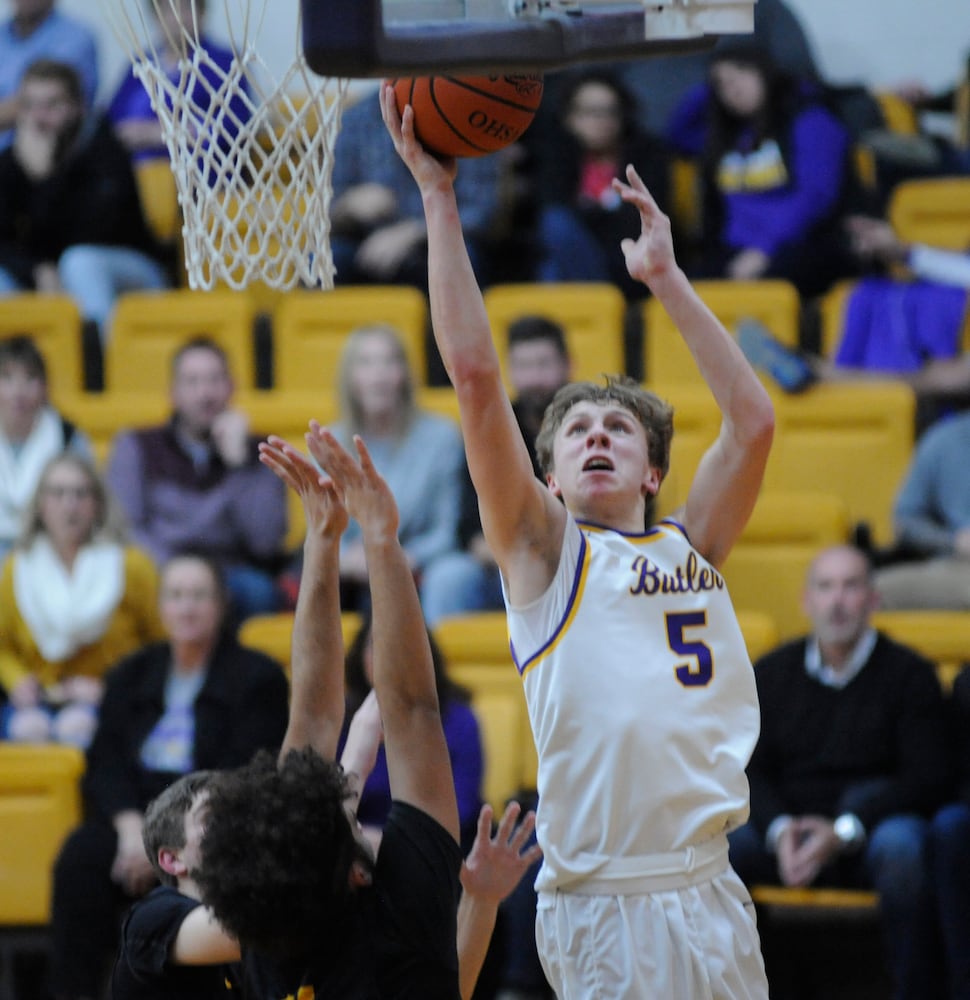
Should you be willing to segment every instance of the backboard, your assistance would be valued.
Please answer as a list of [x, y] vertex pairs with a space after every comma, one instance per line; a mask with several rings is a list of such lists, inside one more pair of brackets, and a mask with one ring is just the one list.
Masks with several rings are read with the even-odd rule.
[[308, 64], [317, 74], [346, 77], [380, 77], [459, 73], [543, 71], [575, 64], [695, 50], [711, 45], [718, 35], [752, 32], [755, 0], [631, 0], [622, 3], [615, 0], [301, 0], [304, 50]]

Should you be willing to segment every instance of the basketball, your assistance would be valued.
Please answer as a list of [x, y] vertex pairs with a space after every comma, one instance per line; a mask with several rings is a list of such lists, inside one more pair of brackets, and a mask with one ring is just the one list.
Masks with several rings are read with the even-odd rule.
[[539, 106], [543, 91], [542, 74], [495, 75], [464, 77], [436, 76], [392, 79], [398, 112], [402, 113], [407, 103], [413, 107], [416, 137], [428, 151], [441, 156], [475, 157], [495, 152], [517, 141], [530, 125]]

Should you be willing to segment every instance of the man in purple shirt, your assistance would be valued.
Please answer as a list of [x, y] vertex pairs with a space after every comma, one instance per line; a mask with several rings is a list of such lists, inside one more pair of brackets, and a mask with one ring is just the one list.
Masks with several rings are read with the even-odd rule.
[[233, 384], [225, 354], [216, 342], [201, 336], [182, 345], [174, 356], [171, 368], [172, 417], [163, 426], [123, 432], [115, 440], [106, 478], [124, 510], [134, 539], [160, 563], [176, 552], [190, 550], [205, 553], [223, 566], [236, 620], [279, 608], [273, 565], [282, 552], [287, 527], [285, 486], [257, 460], [257, 438], [249, 434], [246, 415], [230, 407]]

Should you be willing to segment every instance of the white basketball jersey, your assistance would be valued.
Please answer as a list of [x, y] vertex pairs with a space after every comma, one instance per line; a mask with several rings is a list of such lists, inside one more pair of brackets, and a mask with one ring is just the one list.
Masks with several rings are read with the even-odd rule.
[[668, 519], [643, 535], [628, 535], [568, 518], [558, 573], [543, 596], [527, 606], [507, 611], [513, 656], [521, 674], [539, 760], [537, 835], [545, 856], [536, 887], [543, 891], [575, 887], [591, 876], [619, 881], [639, 875], [653, 856], [694, 846], [744, 823], [748, 813], [748, 787], [745, 770], [759, 733], [759, 709], [752, 667], [722, 576], [692, 548], [680, 526]]

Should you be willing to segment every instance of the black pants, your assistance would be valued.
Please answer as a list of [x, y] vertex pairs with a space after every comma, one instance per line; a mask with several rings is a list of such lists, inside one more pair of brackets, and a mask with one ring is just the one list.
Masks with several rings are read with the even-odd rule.
[[51, 931], [50, 988], [53, 996], [59, 998], [99, 997], [103, 995], [105, 981], [119, 946], [122, 914], [132, 901], [109, 876], [117, 847], [117, 836], [112, 826], [89, 822], [75, 829], [67, 838], [56, 861], [53, 876]]

